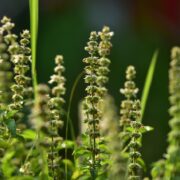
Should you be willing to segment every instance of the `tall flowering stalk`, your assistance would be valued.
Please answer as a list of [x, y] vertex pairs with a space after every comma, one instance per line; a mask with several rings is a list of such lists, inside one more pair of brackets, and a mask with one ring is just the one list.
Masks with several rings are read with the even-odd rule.
[[[8, 105], [11, 101], [11, 91], [10, 86], [12, 85], [13, 79], [13, 74], [11, 71], [12, 65], [10, 60], [10, 56], [8, 51], [9, 41], [8, 43], [5, 37], [7, 34], [7, 30], [8, 28], [8, 33], [11, 34], [11, 31], [14, 26], [14, 24], [9, 22], [11, 20], [6, 17], [2, 17], [4, 18], [1, 21], [2, 25], [0, 28], [0, 119], [1, 117], [0, 126], [0, 138], [2, 141], [2, 142], [6, 143], [10, 136], [10, 134], [5, 120], [5, 116], [6, 116], [4, 112], [7, 110]], [[1, 147], [0, 150], [0, 170], [1, 172], [2, 162], [2, 158], [3, 158], [6, 151], [6, 147]]]
[[[63, 126], [62, 115], [63, 109], [62, 107], [65, 102], [63, 96], [66, 90], [64, 86], [65, 84], [65, 79], [62, 73], [66, 70], [63, 65], [63, 57], [59, 55], [55, 58], [56, 67], [54, 69], [54, 75], [52, 75], [49, 84], [53, 84], [52, 90], [46, 85], [39, 85], [37, 89], [38, 95], [38, 101], [34, 105], [30, 118], [31, 123], [38, 134], [35, 151], [37, 151], [40, 156], [41, 161], [38, 162], [37, 167], [37, 171], [36, 175], [42, 171], [44, 176], [41, 177], [50, 177], [56, 180], [62, 179], [64, 177], [63, 173], [64, 173], [61, 167], [62, 165], [61, 158], [59, 155], [59, 151], [60, 143], [62, 143], [62, 137], [60, 137], [58, 132]], [[48, 96], [51, 95], [52, 97]], [[29, 168], [32, 169], [33, 167]]]
[[17, 40], [18, 36], [17, 35], [12, 33], [12, 29], [14, 28], [15, 24], [11, 22], [11, 19], [6, 17], [5, 15], [1, 21], [1, 22], [3, 25], [2, 24], [2, 29], [4, 29], [4, 33], [5, 33], [4, 37], [4, 41], [7, 43], [8, 47], [8, 51], [10, 54], [10, 60], [12, 60], [13, 55], [16, 55], [18, 53], [19, 47]]
[[[31, 81], [31, 78], [27, 76], [27, 72], [30, 70], [31, 56], [30, 57], [31, 50], [28, 46], [30, 42], [30, 34], [28, 30], [24, 30], [21, 35], [20, 45], [18, 46], [18, 50], [16, 54], [13, 54], [11, 45], [9, 50], [12, 54], [12, 58], [11, 61], [13, 62], [14, 66], [14, 74], [15, 74], [14, 78], [15, 82], [11, 87], [13, 94], [12, 98], [13, 102], [9, 107], [10, 107], [10, 110], [14, 110], [19, 112], [23, 110], [25, 100], [24, 99], [25, 92], [28, 91], [29, 85]], [[20, 113], [18, 113], [15, 118], [17, 125], [22, 118], [21, 115], [19, 118]]]
[[114, 34], [115, 33], [111, 32], [109, 27], [105, 26], [106, 27], [103, 27], [102, 31], [98, 33], [98, 34], [100, 38], [100, 42], [98, 48], [98, 53], [100, 57], [97, 62], [98, 66], [98, 70], [97, 68], [96, 72], [98, 76], [97, 77], [97, 84], [99, 88], [99, 94], [102, 99], [105, 95], [107, 91], [105, 84], [108, 82], [109, 78], [107, 76], [110, 70], [109, 69], [110, 61], [111, 63], [110, 59], [108, 59], [109, 54], [110, 56], [110, 51], [112, 47], [111, 39]]
[[[31, 55], [30, 57], [31, 49], [27, 46], [29, 46], [30, 40], [30, 34], [28, 30], [24, 30], [21, 35], [21, 38], [18, 53], [12, 57], [12, 61], [14, 65], [14, 69], [15, 77], [14, 77], [16, 84], [15, 83], [12, 87], [13, 93], [14, 91], [14, 96], [21, 96], [21, 98], [19, 98], [19, 103], [18, 101], [16, 105], [15, 99], [17, 98], [13, 98], [14, 102], [15, 110], [16, 108], [17, 107], [23, 105], [23, 103], [22, 101], [24, 100], [23, 95], [27, 89], [26, 89], [28, 86], [31, 79], [31, 78], [27, 76], [27, 72], [30, 70], [30, 66], [29, 65], [31, 62]], [[23, 100], [20, 100], [21, 99]]]
[[141, 156], [141, 154], [139, 150], [141, 146], [140, 143], [142, 135], [141, 129], [142, 125], [141, 120], [140, 122], [141, 115], [141, 111], [140, 102], [139, 100], [135, 100], [133, 104], [133, 110], [132, 108], [133, 114], [133, 120], [131, 123], [132, 132], [131, 136], [131, 140], [129, 145], [130, 149], [129, 157], [128, 174], [128, 180], [141, 180], [142, 178], [142, 172], [143, 168], [140, 160]]
[[170, 97], [169, 99], [171, 107], [170, 106], [169, 113], [172, 118], [169, 123], [171, 130], [169, 134], [168, 135], [168, 139], [169, 145], [167, 151], [167, 157], [166, 164], [167, 162], [166, 169], [166, 176], [171, 176], [168, 178], [173, 179], [178, 179], [180, 176], [180, 156], [179, 158], [180, 150], [180, 92], [180, 85], [179, 87], [180, 82], [179, 78], [180, 74], [180, 48], [175, 46], [172, 50], [171, 58], [172, 58], [170, 65], [169, 76], [169, 89]]
[[[10, 87], [12, 85], [13, 79], [13, 73], [11, 72], [10, 71], [12, 67], [11, 60], [11, 55], [9, 52], [10, 47], [15, 47], [11, 49], [13, 53], [17, 53], [17, 37], [16, 35], [12, 33], [12, 28], [13, 29], [15, 25], [10, 21], [12, 20], [6, 17], [3, 17], [1, 21], [2, 25], [0, 29], [1, 52], [0, 57], [0, 70], [1, 68], [0, 75], [0, 84], [0, 97], [1, 95], [0, 104], [0, 110], [2, 111], [0, 124], [1, 125], [0, 132], [1, 137], [4, 141], [6, 143], [10, 138], [12, 134], [15, 135], [15, 128], [10, 129], [9, 125], [11, 120], [10, 113], [13, 114], [13, 112], [7, 113], [8, 111], [9, 103], [11, 103], [11, 95], [12, 95]], [[6, 153], [7, 149], [6, 148], [8, 147], [5, 146], [1, 148], [1, 160], [2, 160]]]
[[[11, 92], [10, 87], [12, 83], [13, 79], [13, 74], [11, 71], [12, 65], [10, 61], [8, 50], [8, 44], [5, 40], [4, 36], [6, 35], [6, 29], [4, 28], [4, 24], [8, 23], [3, 21], [5, 21], [4, 17], [1, 21], [3, 22], [3, 26], [1, 27], [0, 28], [0, 108], [3, 109], [11, 102]], [[11, 28], [10, 31], [9, 29], [10, 33], [11, 33]]]
[[159, 180], [163, 179], [174, 180], [179, 179], [180, 175], [180, 156], [179, 158], [180, 150], [180, 92], [180, 85], [179, 87], [180, 82], [179, 78], [180, 74], [180, 47], [173, 47], [171, 53], [171, 59], [169, 73], [169, 91], [170, 95], [169, 100], [170, 104], [169, 113], [172, 118], [169, 122], [170, 128], [171, 126], [171, 130], [168, 135], [168, 145], [167, 152], [165, 156], [165, 158], [161, 159], [155, 163], [151, 172], [152, 176], [154, 180]]
[[[23, 79], [24, 82], [23, 87], [24, 85], [23, 98], [24, 102], [24, 106], [30, 106], [31, 108], [33, 101], [32, 103], [33, 95], [32, 80], [29, 74], [32, 64], [31, 50], [30, 45], [30, 40], [31, 38], [29, 30], [23, 30], [23, 31], [20, 35], [21, 39], [20, 40], [19, 55], [22, 55], [24, 59], [24, 61], [20, 62], [19, 63], [17, 66], [15, 65], [14, 71], [16, 75], [19, 75], [19, 79]], [[15, 78], [16, 84], [18, 80], [18, 77]]]
[[[102, 117], [101, 111], [99, 107], [103, 97], [104, 96], [106, 92], [106, 88], [103, 86], [107, 83], [108, 79], [106, 75], [109, 71], [108, 67], [110, 63], [110, 60], [105, 56], [109, 55], [111, 46], [112, 46], [110, 42], [111, 36], [113, 35], [110, 31], [108, 27], [104, 27], [102, 31], [102, 32], [99, 33], [101, 40], [101, 41], [98, 46], [98, 35], [96, 32], [92, 32], [90, 35], [89, 41], [84, 49], [89, 53], [90, 57], [84, 59], [83, 62], [88, 65], [85, 68], [86, 75], [85, 77], [85, 81], [88, 85], [86, 89], [87, 95], [85, 98], [84, 109], [87, 118], [84, 122], [88, 124], [88, 128], [87, 132], [89, 136], [89, 148], [88, 148], [91, 153], [91, 157], [89, 160], [90, 172], [93, 179], [95, 179], [97, 175], [98, 171], [97, 172], [99, 165], [100, 167], [100, 162], [99, 155], [100, 151], [98, 147], [100, 134], [99, 127], [99, 123]], [[98, 52], [100, 57], [99, 59], [98, 57]]]
[[[58, 131], [60, 130], [58, 129], [62, 129], [64, 123], [62, 120], [62, 115], [63, 107], [62, 107], [65, 102], [64, 98], [62, 97], [64, 96], [66, 91], [65, 84], [65, 79], [62, 73], [66, 70], [65, 69], [63, 65], [64, 61], [63, 60], [63, 56], [59, 55], [57, 55], [55, 59], [55, 62], [56, 66], [54, 69], [54, 75], [52, 75], [49, 84], [55, 84], [52, 89], [52, 93], [51, 91], [52, 97], [48, 104], [50, 109], [49, 116], [50, 121], [49, 122], [49, 135], [51, 139], [51, 145], [48, 157], [49, 159], [50, 174], [54, 179], [55, 180], [61, 179], [62, 178], [62, 174], [60, 166], [61, 166], [61, 158], [59, 157], [58, 150], [57, 146], [61, 143], [62, 143], [62, 139], [59, 135]], [[54, 142], [56, 141], [57, 143]]]
[[23, 31], [22, 35], [21, 33], [21, 39], [19, 44], [17, 40], [18, 37], [14, 34], [11, 31], [15, 25], [11, 21], [8, 17], [4, 17], [1, 21], [4, 34], [4, 41], [7, 45], [8, 46], [8, 50], [9, 58], [13, 65], [14, 65], [13, 70], [14, 68], [14, 81], [15, 81], [11, 87], [12, 95], [12, 101], [8, 106], [7, 113], [14, 112], [13, 119], [17, 121], [15, 122], [18, 123], [22, 118], [22, 112], [21, 112], [24, 106], [24, 92], [26, 92], [30, 79], [26, 74], [30, 68], [31, 56], [30, 57], [31, 49], [27, 46], [29, 46], [30, 40], [30, 35], [28, 30]]
[[8, 47], [8, 51], [10, 58], [10, 59], [14, 66], [14, 70], [15, 78], [14, 76], [15, 84], [11, 86], [11, 88], [13, 92], [13, 98], [12, 96], [13, 101], [13, 105], [11, 105], [12, 109], [16, 109], [22, 107], [23, 92], [25, 92], [25, 89], [23, 89], [23, 85], [25, 88], [27, 87], [30, 80], [30, 79], [26, 74], [30, 68], [31, 58], [30, 53], [31, 55], [31, 49], [29, 48], [30, 42], [30, 34], [28, 30], [24, 30], [21, 34], [20, 37], [21, 35], [20, 43], [18, 43], [17, 39], [17, 35], [16, 35], [11, 32], [13, 28], [15, 25], [10, 21], [12, 20], [6, 17], [2, 17], [4, 18], [1, 20], [2, 26], [2, 32], [5, 33], [4, 37], [4, 41], [7, 45]]
[[[23, 159], [26, 154], [23, 143], [18, 139], [10, 138], [13, 137], [20, 137], [16, 135], [19, 129], [20, 131], [24, 125], [20, 127], [20, 126], [17, 127], [18, 122], [22, 119], [22, 110], [24, 107], [25, 98], [24, 100], [24, 92], [26, 92], [28, 84], [24, 83], [23, 84], [24, 76], [30, 68], [30, 58], [31, 60], [30, 54], [31, 50], [28, 46], [30, 37], [29, 33], [26, 29], [21, 35], [20, 43], [18, 41], [18, 37], [12, 33], [12, 30], [15, 25], [10, 21], [12, 20], [6, 17], [3, 17], [2, 21], [1, 19], [2, 26], [0, 30], [1, 32], [1, 44], [4, 49], [1, 53], [2, 53], [1, 60], [4, 70], [7, 70], [6, 77], [5, 79], [6, 83], [4, 87], [5, 88], [2, 92], [3, 95], [10, 94], [12, 98], [6, 98], [6, 102], [3, 98], [4, 109], [3, 107], [4, 112], [2, 115], [2, 121], [1, 121], [4, 131], [1, 132], [2, 134], [11, 144], [8, 149], [4, 149], [4, 153], [1, 153], [2, 157], [2, 161], [4, 162], [8, 156], [9, 153], [12, 153], [14, 147], [16, 147], [16, 152], [8, 159], [7, 163], [12, 167], [13, 171], [10, 173], [17, 173], [18, 169], [21, 165]], [[9, 176], [5, 171], [4, 167], [2, 166], [3, 172], [5, 177]], [[12, 72], [9, 73], [10, 70], [13, 70], [13, 74]], [[19, 152], [22, 152], [20, 157]], [[28, 76], [27, 79], [31, 79]], [[14, 77], [14, 82], [13, 80]], [[8, 70], [9, 67], [9, 71]]]
[[96, 156], [98, 154], [97, 143], [97, 139], [99, 136], [99, 111], [97, 107], [100, 98], [98, 94], [97, 78], [97, 74], [96, 73], [98, 57], [97, 56], [98, 44], [97, 42], [98, 36], [96, 32], [91, 32], [91, 34], [89, 40], [91, 40], [87, 43], [87, 47], [85, 47], [85, 50], [89, 52], [90, 57], [83, 59], [83, 62], [87, 64], [85, 68], [86, 75], [85, 79], [85, 83], [89, 84], [88, 85], [86, 89], [87, 95], [85, 98], [84, 106], [85, 114], [87, 114], [87, 120], [84, 122], [88, 124], [88, 128], [87, 133], [89, 136], [89, 149], [92, 154], [91, 155], [91, 159], [89, 159], [90, 165], [90, 172], [94, 180], [96, 176], [96, 169], [98, 165], [97, 163]]
[[138, 89], [135, 84], [134, 80], [136, 76], [136, 72], [134, 67], [133, 66], [129, 66], [126, 71], [126, 80], [124, 84], [124, 88], [122, 89], [120, 89], [120, 93], [124, 95], [125, 98], [126, 99], [121, 102], [120, 115], [120, 122], [121, 136], [126, 136], [128, 132], [126, 131], [127, 127], [129, 127], [131, 122], [132, 114], [133, 102], [136, 97], [139, 90]]
[[[128, 145], [128, 149], [129, 159], [127, 176], [128, 180], [138, 180], [142, 179], [142, 168], [139, 160], [141, 156], [140, 151], [139, 153], [141, 135], [142, 130], [141, 132], [142, 125], [140, 121], [141, 115], [140, 101], [137, 98], [138, 89], [134, 81], [136, 74], [135, 68], [132, 66], [128, 66], [126, 72], [126, 81], [123, 89], [120, 89], [120, 92], [124, 95], [126, 99], [122, 101], [121, 106], [120, 115], [121, 113], [120, 122], [120, 138], [122, 141], [122, 145], [124, 149]], [[123, 165], [124, 161], [122, 161]]]

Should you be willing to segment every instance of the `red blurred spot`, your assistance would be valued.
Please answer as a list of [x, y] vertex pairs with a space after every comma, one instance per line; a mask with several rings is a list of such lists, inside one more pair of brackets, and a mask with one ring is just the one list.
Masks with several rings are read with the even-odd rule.
[[171, 23], [176, 24], [179, 22], [179, 18], [180, 6], [180, 1], [178, 0], [162, 0], [161, 5], [162, 3], [163, 11], [166, 19], [167, 18]]

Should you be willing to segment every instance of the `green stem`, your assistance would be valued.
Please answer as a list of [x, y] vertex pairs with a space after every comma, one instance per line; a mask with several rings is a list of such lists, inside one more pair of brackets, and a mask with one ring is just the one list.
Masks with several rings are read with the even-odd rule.
[[[95, 123], [95, 117], [93, 112], [93, 121], [94, 119], [93, 124], [93, 132], [94, 130], [93, 134], [94, 132], [93, 137], [93, 143], [92, 156], [93, 168], [93, 172], [92, 176], [93, 180], [95, 179], [96, 175], [96, 139], [95, 134], [96, 130]], [[95, 109], [93, 102], [92, 105], [93, 109]]]
[[32, 56], [32, 67], [31, 71], [33, 84], [34, 92], [35, 102], [37, 102], [37, 96], [38, 98], [37, 90], [38, 80], [37, 80], [36, 63], [37, 44], [38, 30], [38, 14], [39, 4], [39, 0], [29, 0], [30, 12], [30, 17], [31, 27], [30, 25], [31, 33], [31, 40]]
[[[70, 114], [71, 110], [72, 102], [76, 88], [78, 84], [78, 83], [84, 74], [84, 71], [82, 71], [76, 78], [71, 91], [69, 101], [67, 115], [66, 128], [65, 137], [66, 141], [68, 139], [68, 135], [69, 125], [70, 124], [71, 135], [74, 142], [75, 142], [75, 134], [73, 126], [72, 119], [70, 118]], [[67, 180], [68, 176], [67, 178], [67, 164], [65, 164], [65, 172], [66, 180]], [[65, 159], [67, 159], [67, 147], [65, 147]], [[76, 142], [75, 145], [76, 147]]]
[[82, 71], [76, 78], [71, 91], [69, 101], [67, 113], [67, 117], [66, 128], [66, 135], [65, 139], [67, 140], [68, 136], [69, 124], [70, 124], [71, 135], [73, 140], [75, 140], [75, 134], [71, 118], [70, 119], [70, 114], [72, 105], [72, 101], [75, 93], [75, 91], [77, 87], [78, 83], [84, 74], [84, 71]]
[[[93, 120], [93, 137], [92, 142], [93, 140], [93, 146], [91, 147], [92, 149], [92, 166], [93, 170], [91, 176], [92, 174], [92, 179], [95, 180], [96, 176], [96, 142], [97, 144], [95, 134], [96, 130], [95, 119], [95, 115], [94, 113], [92, 114]], [[96, 110], [95, 106], [93, 102], [91, 102], [91, 103], [93, 110]], [[92, 91], [91, 96], [92, 97], [94, 97], [94, 93]], [[91, 82], [91, 86], [93, 86], [96, 84], [92, 83]], [[95, 70], [95, 67], [94, 68]], [[91, 75], [92, 77], [92, 74]]]

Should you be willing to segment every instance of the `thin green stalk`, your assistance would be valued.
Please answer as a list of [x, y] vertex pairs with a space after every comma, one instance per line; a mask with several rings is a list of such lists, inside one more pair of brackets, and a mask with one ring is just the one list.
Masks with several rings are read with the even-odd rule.
[[[96, 138], [94, 135], [93, 139], [93, 148], [92, 146], [93, 150], [92, 156], [93, 164], [92, 162], [93, 169], [92, 176], [93, 180], [95, 180], [96, 176], [96, 145], [97, 141], [96, 143]], [[94, 132], [93, 133], [95, 134], [96, 129], [95, 124], [93, 121], [93, 128]], [[94, 110], [96, 110], [93, 103], [92, 102], [92, 106]], [[93, 112], [93, 119], [95, 119], [95, 116]], [[94, 96], [92, 93], [92, 98]]]
[[36, 134], [36, 137], [31, 147], [28, 152], [24, 162], [23, 164], [25, 165], [29, 159], [29, 158], [32, 154], [33, 153], [33, 149], [34, 149], [37, 143], [38, 138], [38, 134]]
[[[84, 75], [84, 71], [82, 71], [76, 78], [71, 91], [69, 100], [67, 114], [66, 129], [65, 139], [67, 140], [68, 139], [68, 135], [69, 125], [70, 123], [70, 129], [72, 138], [75, 143], [75, 134], [73, 125], [72, 120], [70, 117], [71, 108], [72, 106], [72, 102], [75, 92], [76, 88], [78, 84], [78, 83], [83, 76]], [[67, 180], [67, 165], [66, 163], [65, 168], [66, 180]], [[67, 146], [65, 149], [65, 157], [67, 160]]]
[[68, 134], [69, 126], [70, 124], [70, 128], [72, 139], [75, 140], [76, 136], [75, 138], [75, 134], [73, 126], [72, 119], [70, 118], [70, 114], [72, 105], [72, 101], [75, 93], [75, 91], [77, 87], [78, 83], [82, 77], [84, 73], [84, 71], [82, 71], [76, 78], [71, 91], [69, 99], [67, 114], [66, 129], [66, 141], [68, 138]]
[[32, 69], [31, 69], [33, 85], [34, 90], [35, 102], [37, 101], [37, 85], [38, 83], [37, 78], [36, 65], [36, 61], [37, 45], [38, 29], [38, 14], [39, 4], [39, 0], [29, 0], [30, 14], [30, 21], [31, 23], [30, 27], [31, 31], [31, 41], [32, 57]]
[[151, 58], [151, 63], [150, 63], [146, 77], [144, 86], [141, 99], [141, 109], [142, 107], [141, 113], [142, 111], [141, 117], [141, 121], [142, 121], [144, 114], [148, 98], [151, 85], [152, 85], [152, 81], [154, 76], [154, 73], [155, 69], [158, 56], [158, 52], [159, 54], [158, 50], [156, 50], [153, 55], [152, 60]]

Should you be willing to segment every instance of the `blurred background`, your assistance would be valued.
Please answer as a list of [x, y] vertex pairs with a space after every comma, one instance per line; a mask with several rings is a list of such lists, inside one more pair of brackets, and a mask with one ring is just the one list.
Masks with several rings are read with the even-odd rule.
[[[142, 91], [146, 74], [153, 52], [159, 48], [159, 56], [154, 78], [144, 118], [143, 123], [155, 127], [154, 131], [146, 134], [143, 139], [143, 146], [142, 153], [147, 165], [147, 169], [151, 168], [152, 163], [162, 157], [163, 153], [165, 153], [167, 144], [166, 139], [169, 130], [168, 123], [169, 118], [168, 111], [168, 71], [170, 56], [170, 51], [171, 47], [180, 43], [180, 0], [153, 0], [149, 1], [139, 0], [51, 0], [40, 0], [38, 51], [38, 61], [37, 66], [39, 82], [47, 82], [50, 76], [53, 72], [55, 54], [63, 54], [65, 60], [67, 83], [67, 91], [66, 100], [68, 105], [68, 98], [75, 80], [78, 75], [83, 69], [82, 59], [88, 55], [84, 50], [90, 31], [95, 30], [99, 31], [105, 25], [110, 26], [115, 35], [112, 40], [113, 44], [113, 48], [110, 58], [112, 61], [111, 67], [110, 80], [108, 85], [110, 94], [115, 98], [116, 105], [119, 109], [120, 101], [122, 98], [119, 92], [119, 88], [123, 86], [124, 78], [124, 73], [126, 66], [131, 64], [136, 66], [137, 72], [137, 84]], [[0, 16], [6, 15], [12, 18], [16, 25], [15, 31], [19, 33], [22, 29], [29, 28], [29, 13], [28, 0], [0, 0]], [[78, 102], [84, 97], [84, 84], [82, 79], [77, 88], [73, 101], [73, 107], [71, 113], [71, 117], [76, 128], [76, 132], [78, 135], [78, 128], [77, 124], [78, 118]], [[141, 90], [139, 96], [141, 96]]]

